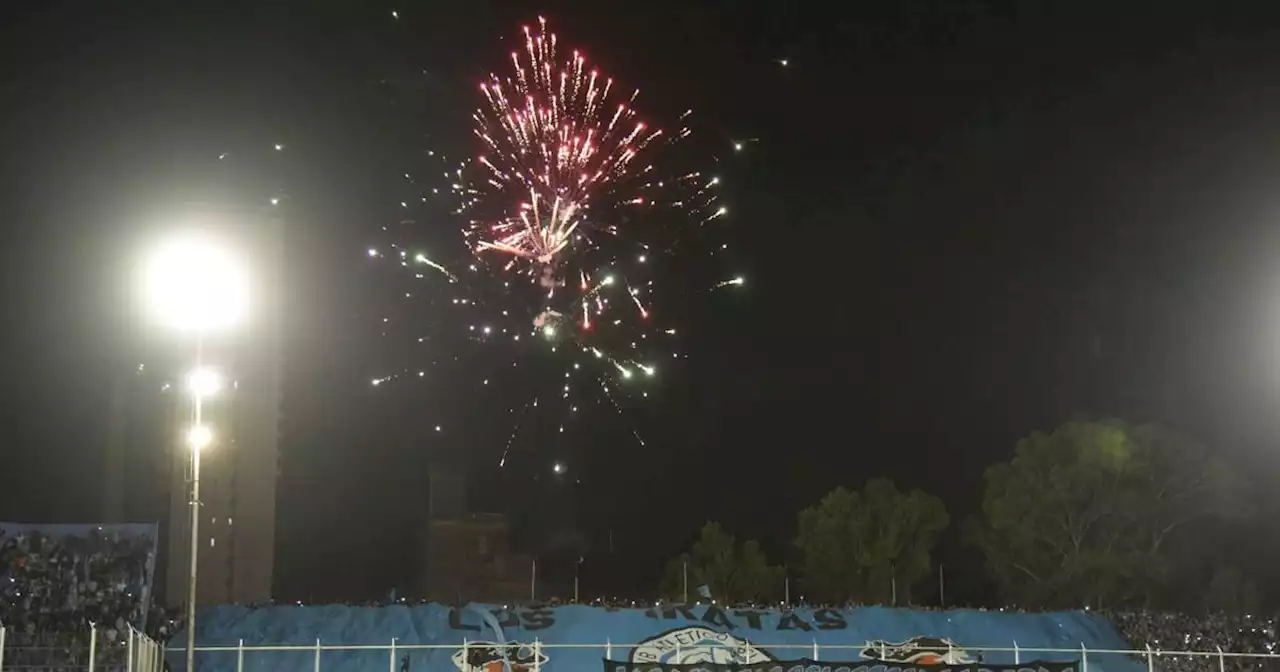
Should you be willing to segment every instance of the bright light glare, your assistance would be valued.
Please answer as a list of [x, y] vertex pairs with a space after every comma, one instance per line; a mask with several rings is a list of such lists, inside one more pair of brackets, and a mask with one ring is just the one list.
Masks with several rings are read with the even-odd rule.
[[191, 372], [188, 378], [188, 388], [195, 395], [201, 397], [208, 397], [218, 392], [222, 386], [222, 382], [220, 377], [217, 372], [209, 368], [200, 368]]
[[188, 433], [188, 440], [193, 449], [197, 451], [201, 450], [211, 444], [213, 439], [213, 435], [211, 429], [204, 425], [193, 426]]
[[198, 236], [189, 236], [170, 241], [153, 255], [146, 270], [146, 286], [150, 307], [160, 321], [182, 330], [203, 331], [222, 329], [236, 325], [244, 318], [247, 308], [248, 283], [244, 275], [231, 254], [211, 239]]
[[561, 474], [565, 471], [565, 467], [563, 463], [559, 462], [553, 463], [553, 472], [557, 474]]

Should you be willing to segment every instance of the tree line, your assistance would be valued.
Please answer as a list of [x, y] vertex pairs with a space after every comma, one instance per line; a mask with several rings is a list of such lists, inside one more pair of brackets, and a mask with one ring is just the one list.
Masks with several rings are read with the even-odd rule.
[[[1018, 442], [1013, 459], [986, 469], [980, 512], [961, 521], [958, 532], [966, 552], [979, 554], [985, 563], [985, 577], [998, 604], [1035, 608], [1200, 608], [1244, 611], [1257, 608], [1257, 588], [1213, 544], [1223, 530], [1242, 524], [1250, 514], [1243, 478], [1203, 445], [1158, 425], [1137, 425], [1116, 421], [1069, 422], [1049, 432], [1036, 432]], [[786, 589], [812, 603], [913, 603], [923, 585], [937, 580], [933, 553], [952, 520], [941, 499], [920, 490], [903, 491], [889, 479], [875, 478], [858, 490], [839, 487], [799, 514], [786, 565], [771, 564], [757, 541], [739, 541], [717, 522], [708, 522], [691, 548], [668, 563], [660, 590], [671, 599], [710, 597], [727, 602], [771, 602], [781, 599]]]

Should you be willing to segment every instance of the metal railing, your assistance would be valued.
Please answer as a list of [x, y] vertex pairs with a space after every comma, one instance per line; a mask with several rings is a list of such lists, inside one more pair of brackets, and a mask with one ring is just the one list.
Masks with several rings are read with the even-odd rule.
[[106, 629], [95, 625], [86, 632], [68, 632], [53, 634], [29, 634], [10, 631], [0, 623], [0, 672], [42, 672], [48, 670], [85, 670], [89, 672], [162, 672], [164, 660], [164, 649], [160, 644], [130, 626], [126, 626], [125, 637], [121, 642], [105, 635]]
[[[49, 670], [84, 670], [88, 672], [162, 672], [166, 654], [175, 669], [183, 667], [185, 647], [162, 648], [157, 642], [130, 627], [123, 642], [107, 642], [99, 626], [84, 632], [42, 637], [10, 632], [0, 625], [0, 672], [43, 672]], [[275, 653], [306, 655], [309, 667], [320, 672], [325, 653], [362, 653], [386, 657], [388, 672], [398, 672], [405, 657], [417, 652], [448, 652], [460, 670], [469, 670], [472, 654], [499, 648], [525, 660], [524, 668], [538, 671], [556, 651], [597, 650], [604, 660], [625, 660], [645, 644], [617, 643], [548, 644], [535, 638], [530, 642], [496, 643], [464, 641], [460, 644], [401, 644], [395, 638], [386, 644], [325, 644], [319, 639], [314, 644], [247, 646], [241, 641], [234, 646], [208, 646], [195, 648], [201, 659], [225, 656], [218, 667], [231, 670], [233, 655], [235, 672], [245, 672], [247, 659]], [[1235, 652], [1162, 650], [1149, 647], [1142, 649], [1110, 649], [1021, 647], [1014, 641], [1011, 646], [981, 646], [968, 644], [947, 654], [950, 661], [965, 653], [997, 654], [1015, 666], [1035, 660], [1079, 660], [1079, 672], [1089, 672], [1090, 664], [1105, 666], [1108, 659], [1144, 663], [1148, 671], [1163, 670], [1218, 672], [1253, 670], [1280, 670], [1280, 654]], [[716, 649], [724, 651], [724, 659], [733, 660], [747, 650], [765, 649], [782, 659], [809, 659], [817, 661], [856, 661], [864, 658], [863, 651], [877, 648], [873, 643], [843, 644], [772, 644], [744, 640], [735, 644], [699, 645], [700, 650]], [[681, 647], [675, 645], [673, 662], [682, 660]], [[351, 663], [335, 665], [331, 658], [328, 667], [345, 667]], [[1000, 665], [988, 659], [987, 665]]]
[[[242, 639], [236, 646], [213, 646], [195, 647], [200, 659], [227, 656], [218, 662], [221, 669], [230, 669], [233, 654], [235, 672], [244, 672], [247, 658], [274, 652], [295, 654], [290, 666], [299, 665], [298, 653], [307, 655], [310, 668], [320, 672], [326, 653], [385, 653], [388, 672], [398, 672], [405, 657], [414, 652], [449, 652], [457, 667], [465, 672], [470, 669], [471, 652], [497, 648], [506, 651], [518, 649], [523, 669], [539, 670], [555, 651], [594, 649], [606, 660], [627, 660], [633, 650], [646, 646], [642, 644], [618, 643], [548, 644], [535, 638], [532, 642], [470, 642], [465, 640], [460, 644], [401, 644], [394, 638], [387, 644], [324, 644], [318, 638], [314, 644], [245, 646]], [[1280, 654], [1231, 652], [1218, 648], [1213, 651], [1160, 650], [1149, 646], [1143, 649], [1091, 649], [1084, 646], [1069, 648], [1021, 647], [1015, 640], [1010, 647], [965, 645], [963, 649], [956, 648], [947, 660], [956, 660], [957, 655], [983, 653], [989, 667], [1036, 661], [1079, 661], [1079, 672], [1089, 672], [1090, 665], [1105, 667], [1108, 661], [1123, 661], [1127, 666], [1139, 661], [1151, 672], [1162, 670], [1220, 672], [1254, 670], [1280, 671]], [[738, 644], [698, 645], [701, 650], [715, 649], [724, 650], [727, 660], [733, 660], [745, 650], [768, 650], [780, 659], [810, 659], [816, 661], [844, 662], [864, 660], [863, 651], [877, 648], [874, 643], [846, 644], [820, 644], [815, 640], [810, 644], [771, 644], [744, 640]], [[167, 651], [177, 668], [185, 655], [185, 647], [170, 647]], [[673, 649], [674, 662], [682, 660], [681, 646]], [[989, 659], [993, 652], [1008, 661], [1003, 664]], [[910, 663], [890, 663], [891, 667], [909, 667]], [[350, 666], [353, 662], [348, 659], [336, 667]], [[866, 660], [868, 666], [876, 666], [877, 660]], [[329, 667], [338, 662], [330, 659]]]

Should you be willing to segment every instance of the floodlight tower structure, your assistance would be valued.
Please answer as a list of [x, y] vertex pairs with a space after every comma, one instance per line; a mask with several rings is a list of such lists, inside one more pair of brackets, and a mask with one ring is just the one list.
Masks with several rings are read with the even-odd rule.
[[181, 230], [166, 236], [147, 264], [147, 292], [151, 311], [185, 336], [178, 345], [187, 357], [178, 356], [182, 384], [173, 384], [175, 420], [168, 431], [182, 450], [170, 451], [169, 506], [165, 560], [165, 593], [171, 606], [185, 603], [187, 614], [187, 669], [192, 671], [196, 609], [211, 604], [267, 602], [271, 597], [274, 560], [279, 423], [282, 386], [282, 342], [283, 224], [267, 213], [202, 210], [187, 218]]

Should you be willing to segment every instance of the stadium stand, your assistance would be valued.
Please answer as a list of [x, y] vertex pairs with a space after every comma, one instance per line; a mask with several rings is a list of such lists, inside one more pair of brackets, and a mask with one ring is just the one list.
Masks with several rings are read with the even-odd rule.
[[5, 669], [39, 670], [87, 666], [91, 626], [96, 627], [97, 661], [102, 669], [122, 665], [126, 639], [130, 628], [142, 632], [172, 628], [164, 612], [152, 608], [152, 579], [155, 571], [156, 525], [48, 525], [0, 523], [0, 622], [5, 630]]

